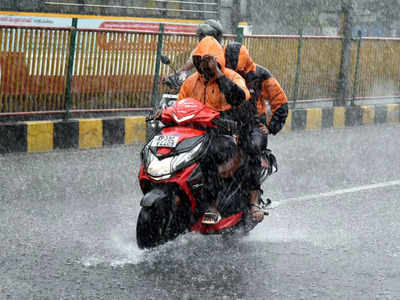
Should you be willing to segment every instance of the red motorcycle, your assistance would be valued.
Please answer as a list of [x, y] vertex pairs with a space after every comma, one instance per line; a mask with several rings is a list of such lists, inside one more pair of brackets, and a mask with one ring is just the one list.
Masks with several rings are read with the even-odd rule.
[[[171, 240], [186, 232], [198, 232], [202, 234], [218, 234], [247, 233], [258, 224], [251, 220], [250, 213], [245, 200], [235, 196], [240, 195], [241, 185], [237, 186], [228, 193], [222, 193], [221, 197], [225, 197], [224, 206], [220, 211], [222, 218], [217, 224], [209, 225], [202, 224], [203, 216], [208, 206], [206, 199], [202, 199], [203, 195], [204, 179], [201, 164], [208, 154], [209, 145], [213, 142], [213, 138], [221, 128], [230, 131], [235, 130], [236, 125], [234, 121], [221, 118], [220, 113], [210, 109], [200, 102], [194, 99], [189, 98], [176, 102], [162, 111], [161, 120], [165, 126], [156, 131], [145, 145], [141, 152], [141, 164], [139, 178], [140, 186], [144, 195], [140, 202], [141, 208], [137, 222], [137, 243], [140, 248], [152, 248]], [[264, 171], [262, 175], [264, 179], [273, 172], [277, 170], [276, 160], [268, 149], [263, 155], [262, 164]], [[151, 120], [154, 125], [155, 120]]]

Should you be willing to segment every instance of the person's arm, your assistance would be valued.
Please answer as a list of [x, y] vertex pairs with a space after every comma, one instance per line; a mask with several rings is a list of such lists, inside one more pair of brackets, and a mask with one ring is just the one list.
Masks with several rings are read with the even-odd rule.
[[[186, 62], [186, 63], [176, 70], [177, 75], [178, 74], [184, 71], [188, 71], [192, 70], [195, 66], [194, 65], [191, 56]], [[167, 80], [168, 77], [175, 74], [175, 72], [173, 72], [166, 75], [160, 77], [160, 83], [166, 80]]]
[[211, 55], [205, 55], [202, 59], [208, 59], [208, 67], [212, 74], [210, 74], [216, 77], [216, 81], [218, 85], [220, 90], [225, 96], [227, 103], [233, 106], [238, 106], [244, 102], [245, 100], [250, 98], [250, 94], [245, 84], [244, 80], [239, 74], [235, 73], [238, 76], [232, 76], [233, 81], [225, 75], [220, 69], [215, 57]]
[[225, 96], [227, 103], [233, 106], [238, 106], [245, 102], [246, 98], [246, 94], [244, 90], [238, 85], [223, 74], [219, 78], [218, 76], [216, 81], [220, 90]]
[[278, 133], [283, 127], [286, 121], [288, 114], [288, 103], [287, 97], [285, 93], [275, 78], [271, 77], [263, 82], [262, 87], [262, 96], [264, 99], [268, 99], [271, 109], [272, 115], [267, 125], [268, 131], [274, 135]]
[[276, 110], [271, 119], [267, 127], [270, 133], [274, 135], [278, 133], [283, 127], [286, 121], [288, 114], [288, 105], [289, 104], [285, 103]]
[[185, 71], [189, 71], [193, 69], [194, 67], [194, 65], [191, 58], [189, 58], [185, 64], [178, 69], [177, 68], [177, 73], [179, 73]]

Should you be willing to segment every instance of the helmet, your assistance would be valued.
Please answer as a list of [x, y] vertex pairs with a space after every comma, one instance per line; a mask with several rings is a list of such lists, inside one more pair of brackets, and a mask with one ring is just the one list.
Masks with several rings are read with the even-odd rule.
[[216, 20], [212, 19], [207, 19], [204, 23], [199, 25], [197, 29], [197, 35], [199, 36], [200, 40], [206, 36], [212, 36], [219, 42], [221, 42], [223, 34], [223, 28], [220, 22]]

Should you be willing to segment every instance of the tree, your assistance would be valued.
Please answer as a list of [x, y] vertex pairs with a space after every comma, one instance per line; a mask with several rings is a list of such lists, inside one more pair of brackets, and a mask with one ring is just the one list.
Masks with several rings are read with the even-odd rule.
[[343, 35], [341, 57], [341, 61], [338, 81], [337, 92], [337, 97], [335, 102], [335, 106], [346, 106], [346, 99], [349, 93], [350, 79], [350, 73], [352, 54], [351, 56], [352, 48], [352, 31], [353, 25], [354, 5], [353, 0], [341, 0], [341, 11], [343, 15]]

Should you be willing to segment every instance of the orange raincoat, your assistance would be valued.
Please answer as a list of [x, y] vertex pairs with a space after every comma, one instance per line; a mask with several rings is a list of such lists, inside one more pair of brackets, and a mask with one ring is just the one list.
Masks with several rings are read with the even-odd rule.
[[[288, 100], [285, 93], [276, 79], [267, 69], [254, 63], [249, 54], [247, 49], [242, 45], [238, 43], [230, 43], [225, 50], [225, 55], [227, 63], [226, 65], [228, 68], [232, 68], [244, 77], [248, 88], [253, 91], [258, 95], [257, 102], [257, 111], [259, 116], [265, 114], [268, 126], [273, 121], [273, 117], [279, 108], [285, 105], [286, 108]], [[267, 101], [271, 109], [271, 114], [269, 115], [267, 110], [266, 101]], [[275, 134], [274, 129], [270, 127], [270, 131]], [[284, 115], [284, 119], [286, 119], [287, 111]]]

